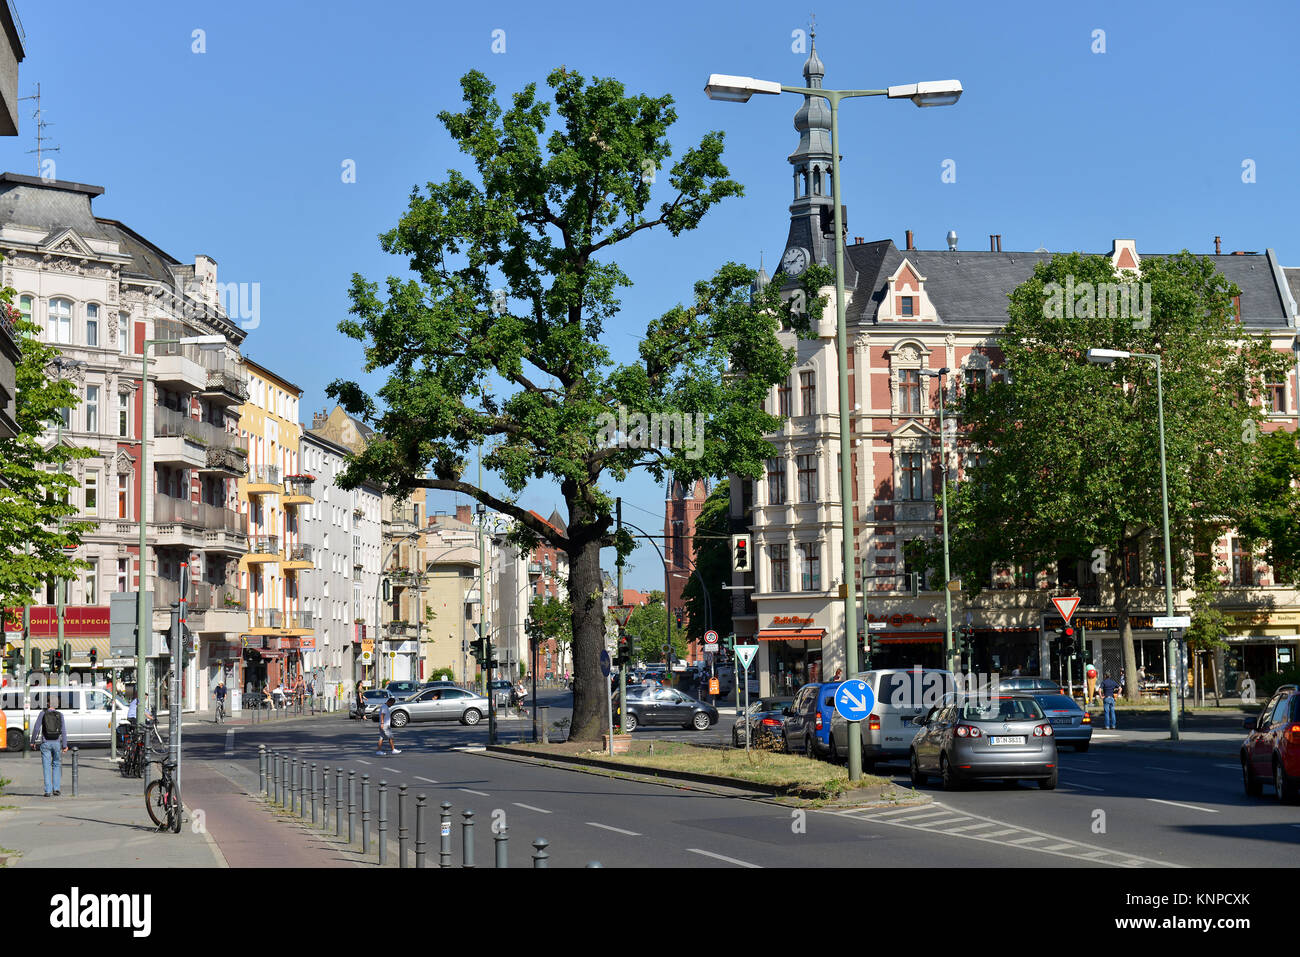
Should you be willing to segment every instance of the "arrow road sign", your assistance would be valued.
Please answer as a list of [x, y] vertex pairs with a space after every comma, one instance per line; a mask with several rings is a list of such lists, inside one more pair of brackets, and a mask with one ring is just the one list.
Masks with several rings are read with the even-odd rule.
[[1081, 599], [1077, 597], [1052, 598], [1053, 603], [1067, 625], [1072, 615], [1079, 604]]
[[747, 645], [737, 644], [735, 648], [735, 653], [736, 657], [741, 663], [743, 670], [747, 671], [755, 656], [758, 649], [758, 645]]
[[848, 721], [860, 721], [867, 717], [876, 701], [869, 685], [860, 680], [852, 679], [842, 683], [835, 693], [835, 707], [838, 713]]

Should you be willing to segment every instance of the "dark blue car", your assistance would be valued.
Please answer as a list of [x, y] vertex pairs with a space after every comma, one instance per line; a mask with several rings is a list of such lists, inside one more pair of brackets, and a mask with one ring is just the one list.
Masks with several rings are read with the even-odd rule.
[[835, 742], [832, 733], [832, 720], [835, 710], [834, 700], [836, 691], [842, 682], [806, 684], [799, 688], [791, 704], [785, 711], [786, 717], [783, 732], [785, 750], [789, 753], [805, 753], [811, 756], [833, 756], [836, 747], [843, 747], [842, 742]]

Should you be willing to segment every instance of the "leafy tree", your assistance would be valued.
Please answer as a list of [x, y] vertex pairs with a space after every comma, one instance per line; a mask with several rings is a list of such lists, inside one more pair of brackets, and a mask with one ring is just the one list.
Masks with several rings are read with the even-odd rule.
[[[93, 526], [87, 523], [68, 521], [78, 510], [68, 502], [69, 492], [80, 484], [66, 467], [77, 459], [95, 455], [93, 450], [61, 445], [46, 438], [50, 423], [80, 402], [74, 383], [51, 375], [50, 366], [60, 351], [40, 339], [40, 326], [24, 319], [12, 305], [13, 288], [0, 290], [0, 309], [4, 309], [22, 347], [22, 358], [15, 368], [15, 401], [18, 435], [0, 439], [0, 608], [20, 606], [31, 601], [31, 594], [55, 579], [70, 580], [90, 563], [71, 557], [64, 547], [80, 544], [80, 536]], [[6, 627], [19, 628], [20, 621], [8, 621]]]
[[[1189, 602], [1192, 621], [1184, 636], [1194, 664], [1202, 654], [1210, 654], [1210, 666], [1213, 671], [1213, 651], [1229, 648], [1225, 638], [1228, 633], [1228, 616], [1215, 605], [1220, 596], [1222, 582], [1218, 575], [1213, 573], [1196, 582], [1195, 593]], [[1213, 678], [1215, 694], [1219, 694], [1217, 672]]]
[[557, 671], [563, 671], [563, 663], [572, 645], [573, 629], [572, 605], [568, 598], [561, 599], [538, 596], [533, 599], [530, 609], [530, 616], [536, 628], [540, 630], [542, 636], [538, 647], [548, 639], [554, 642], [557, 656]]
[[1281, 429], [1260, 435], [1249, 495], [1250, 506], [1239, 527], [1242, 537], [1250, 541], [1265, 543], [1265, 558], [1273, 569], [1276, 583], [1286, 582], [1295, 583], [1300, 572], [1300, 476], [1300, 447], [1294, 432]]
[[[644, 662], [660, 662], [665, 660], [667, 608], [662, 600], [652, 601], [634, 608], [626, 628], [627, 634], [637, 636], [640, 641], [640, 660]], [[685, 629], [678, 625], [674, 619], [671, 630], [671, 648], [675, 658], [684, 658], [687, 650]]]
[[[732, 576], [729, 537], [730, 490], [728, 481], [724, 480], [716, 485], [702, 506], [695, 523], [696, 537], [693, 542], [694, 566], [699, 575], [692, 574], [682, 592], [689, 618], [687, 638], [701, 640], [706, 629], [709, 608], [712, 612], [712, 628], [722, 637], [733, 631], [730, 594], [721, 587]], [[709, 598], [706, 602], [700, 583], [702, 577], [707, 586]]]
[[[963, 578], [978, 591], [995, 564], [1052, 565], [1059, 561], [1087, 560], [1107, 584], [1121, 628], [1125, 672], [1137, 674], [1130, 616], [1135, 587], [1124, 573], [1126, 558], [1145, 545], [1151, 561], [1163, 560], [1156, 375], [1151, 360], [1133, 358], [1108, 365], [1089, 364], [1086, 350], [1098, 347], [1161, 355], [1171, 532], [1176, 581], [1185, 579], [1194, 534], [1239, 524], [1248, 510], [1253, 443], [1259, 425], [1261, 384], [1274, 380], [1286, 358], [1273, 353], [1265, 340], [1244, 335], [1231, 310], [1238, 289], [1215, 271], [1211, 261], [1184, 254], [1143, 260], [1139, 282], [1149, 285], [1149, 320], [1109, 308], [1089, 308], [1084, 293], [1101, 284], [1134, 281], [1114, 272], [1108, 257], [1068, 254], [1037, 264], [1033, 275], [1010, 294], [1009, 319], [999, 339], [1006, 374], [987, 389], [966, 392], [956, 404], [965, 448], [987, 456], [949, 498], [952, 557]], [[1061, 287], [1079, 294], [1073, 317], [1061, 308]], [[930, 547], [927, 563], [940, 568], [941, 542]]]
[[[472, 176], [451, 169], [444, 181], [412, 192], [406, 214], [381, 240], [383, 250], [406, 258], [414, 278], [389, 277], [384, 289], [356, 274], [351, 284], [351, 318], [340, 323], [340, 331], [365, 344], [365, 373], [387, 370], [388, 379], [373, 397], [355, 382], [335, 381], [326, 391], [380, 434], [351, 460], [341, 485], [380, 480], [397, 495], [419, 487], [461, 492], [515, 519], [511, 540], [524, 549], [544, 540], [568, 554], [575, 676], [572, 738], [596, 740], [604, 721], [605, 689], [597, 661], [604, 643], [600, 549], [614, 545], [623, 557], [633, 550], [630, 535], [613, 536], [613, 501], [601, 482], [643, 467], [660, 482], [669, 471], [685, 481], [732, 472], [756, 477], [773, 447], [762, 437], [779, 423], [760, 408], [767, 390], [787, 375], [794, 358], [776, 337], [778, 321], [806, 330], [827, 270], [810, 268], [800, 277], [807, 306], [800, 310], [782, 300], [780, 278], [751, 296], [752, 270], [730, 263], [694, 286], [693, 299], [647, 324], [637, 363], [614, 364], [605, 339], [632, 331], [618, 324], [617, 290], [631, 281], [610, 256], [616, 246], [660, 226], [674, 237], [693, 228], [720, 201], [743, 193], [722, 162], [723, 134], [707, 133], [667, 169], [672, 150], [665, 134], [676, 118], [670, 97], [628, 96], [612, 78], [589, 81], [563, 68], [549, 74], [556, 116], [530, 83], [502, 110], [490, 80], [475, 70], [461, 80], [465, 109], [438, 115], [453, 141], [474, 165]], [[566, 531], [556, 530], [516, 502], [530, 480], [556, 481], [568, 510]], [[655, 442], [635, 416], [669, 416], [692, 424], [691, 441]], [[468, 448], [484, 444], [483, 464], [508, 490], [497, 496], [463, 479]], [[625, 409], [628, 424], [610, 424]]]

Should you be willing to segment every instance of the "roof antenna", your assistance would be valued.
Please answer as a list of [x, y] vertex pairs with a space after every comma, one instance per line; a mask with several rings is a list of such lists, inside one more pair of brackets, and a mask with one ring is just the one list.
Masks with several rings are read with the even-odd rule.
[[44, 142], [48, 139], [44, 131], [49, 124], [43, 119], [40, 85], [38, 81], [36, 85], [36, 93], [31, 96], [19, 98], [21, 100], [36, 100], [36, 110], [32, 117], [36, 120], [36, 132], [37, 148], [25, 152], [37, 154], [37, 173], [43, 181], [49, 182], [57, 179], [57, 174], [53, 173], [54, 161], [50, 160], [51, 172], [47, 174], [44, 167], [43, 153], [60, 151], [60, 146], [45, 146]]

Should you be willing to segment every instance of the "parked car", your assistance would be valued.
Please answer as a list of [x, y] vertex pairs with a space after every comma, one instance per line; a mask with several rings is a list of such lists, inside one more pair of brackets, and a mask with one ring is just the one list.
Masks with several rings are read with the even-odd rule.
[[[833, 757], [845, 747], [842, 743], [838, 743], [833, 733], [832, 724], [835, 713], [834, 700], [835, 692], [841, 682], [828, 683], [807, 683], [797, 690], [789, 706], [783, 709], [785, 719], [782, 729], [783, 749], [788, 753], [803, 753], [813, 757], [825, 755]], [[840, 728], [843, 743], [847, 741], [847, 723]]]
[[[717, 723], [719, 716], [717, 709], [671, 688], [645, 684], [627, 686], [627, 712], [622, 717], [622, 728], [629, 733], [640, 726], [663, 725], [674, 725], [703, 731]], [[617, 694], [614, 704], [616, 712], [618, 707]]]
[[488, 711], [489, 703], [487, 698], [459, 688], [430, 688], [419, 691], [411, 697], [394, 705], [391, 710], [392, 727], [400, 728], [412, 721], [457, 720], [468, 726], [476, 725]]
[[1063, 743], [1072, 745], [1077, 752], [1086, 752], [1089, 748], [1092, 735], [1091, 715], [1070, 696], [1050, 693], [1033, 692], [1033, 696], [1051, 722], [1058, 746]]
[[784, 711], [795, 699], [791, 696], [757, 698], [751, 702], [746, 716], [737, 718], [732, 727], [732, 741], [734, 747], [743, 747], [747, 735], [755, 746], [771, 742], [780, 742], [785, 719]]
[[364, 691], [361, 696], [354, 704], [354, 708], [349, 717], [376, 719], [380, 708], [387, 699], [391, 696], [387, 688]]
[[1065, 695], [1066, 691], [1056, 680], [1039, 676], [1000, 676], [997, 687], [1000, 691], [1024, 691], [1032, 693], [1045, 693], [1061, 695]]
[[1240, 755], [1245, 793], [1252, 797], [1259, 797], [1264, 783], [1271, 782], [1278, 800], [1284, 803], [1294, 803], [1300, 795], [1300, 686], [1289, 684], [1280, 687], [1263, 707], [1257, 717], [1243, 722], [1250, 732], [1242, 744]]
[[959, 697], [914, 720], [918, 732], [910, 748], [911, 778], [914, 786], [922, 787], [933, 773], [941, 778], [945, 790], [954, 790], [971, 779], [1035, 779], [1043, 790], [1055, 789], [1058, 781], [1058, 752], [1053, 726], [1034, 697], [1028, 694], [1015, 693], [972, 697]]
[[0, 690], [0, 707], [6, 718], [6, 743], [9, 751], [23, 750], [23, 716], [25, 703], [29, 720], [34, 722], [37, 714], [51, 698], [64, 715], [69, 744], [108, 746], [111, 742], [114, 701], [117, 709], [116, 721], [118, 725], [126, 725], [129, 705], [120, 695], [111, 695], [107, 690], [85, 686], [34, 686], [29, 689], [10, 687]]
[[443, 687], [460, 687], [456, 682], [446, 679], [439, 679], [423, 682], [420, 686], [420, 690]]

